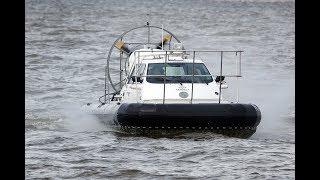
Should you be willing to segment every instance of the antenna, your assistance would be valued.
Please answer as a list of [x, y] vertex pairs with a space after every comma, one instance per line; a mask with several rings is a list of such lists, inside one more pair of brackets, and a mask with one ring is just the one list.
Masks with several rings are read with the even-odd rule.
[[150, 18], [149, 20], [149, 14], [146, 14], [147, 18], [148, 34], [148, 43], [150, 43], [150, 31], [149, 22]]
[[147, 26], [149, 26], [149, 22], [150, 20], [148, 12], [146, 15], [147, 21]]
[[163, 49], [163, 41], [164, 43], [163, 38], [163, 23], [162, 25], [162, 39], [161, 37], [162, 41], [162, 51]]

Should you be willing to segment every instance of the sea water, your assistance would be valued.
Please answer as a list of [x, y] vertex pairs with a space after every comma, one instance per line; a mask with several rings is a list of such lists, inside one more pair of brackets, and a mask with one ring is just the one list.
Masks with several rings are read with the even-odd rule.
[[[211, 0], [187, 0], [183, 1], [147, 0], [127, 1], [129, 0], [89, 1], [81, 0], [51, 1], [25, 0], [25, 171], [26, 179], [42, 178], [51, 179], [295, 179], [295, 93], [294, 89], [295, 79], [295, 1], [269, 0], [229, 0], [225, 1]], [[261, 110], [262, 118], [256, 133], [248, 139], [233, 138], [211, 133], [193, 133], [170, 137], [151, 137], [127, 135], [116, 129], [100, 122], [94, 117], [79, 110], [80, 106], [89, 102], [98, 103], [98, 98], [104, 94], [104, 73], [108, 51], [117, 37], [130, 28], [145, 25], [147, 21], [152, 25], [163, 27], [177, 36], [186, 49], [244, 50], [242, 57], [242, 77], [239, 81], [239, 102], [256, 104]]]

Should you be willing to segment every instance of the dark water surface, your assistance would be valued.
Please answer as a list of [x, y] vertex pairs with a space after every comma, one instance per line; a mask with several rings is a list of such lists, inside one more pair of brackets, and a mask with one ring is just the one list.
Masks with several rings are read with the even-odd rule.
[[[125, 0], [95, 1], [78, 1], [74, 0], [58, 1], [49, 1], [25, 0], [25, 7], [25, 132], [25, 165], [26, 179], [44, 178], [53, 179], [295, 179], [295, 93], [294, 88], [295, 80], [295, 36], [294, 1], [219, 1], [199, 0], [173, 1], [155, 0], [131, 1]], [[127, 135], [113, 127], [100, 123], [95, 118], [81, 112], [78, 107], [87, 102], [96, 102], [103, 93], [104, 83], [104, 69], [109, 49], [117, 37], [128, 29], [146, 24], [147, 19], [146, 14], [150, 14], [149, 19], [151, 25], [163, 26], [177, 36], [183, 42], [186, 49], [211, 49], [244, 50], [242, 61], [242, 78], [240, 82], [240, 101], [254, 103], [260, 107], [262, 114], [262, 120], [256, 133], [249, 139], [232, 138], [210, 133], [190, 133], [159, 138]]]

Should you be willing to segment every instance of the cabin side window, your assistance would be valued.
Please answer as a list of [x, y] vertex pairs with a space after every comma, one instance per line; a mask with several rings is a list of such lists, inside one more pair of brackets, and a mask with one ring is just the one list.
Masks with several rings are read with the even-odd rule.
[[128, 83], [129, 84], [133, 83], [134, 80], [132, 79], [136, 79], [133, 77], [137, 77], [138, 78], [137, 81], [145, 79], [143, 78], [145, 77], [140, 77], [144, 75], [144, 71], [145, 71], [146, 64], [138, 64], [134, 66], [132, 71], [131, 72], [130, 77]]

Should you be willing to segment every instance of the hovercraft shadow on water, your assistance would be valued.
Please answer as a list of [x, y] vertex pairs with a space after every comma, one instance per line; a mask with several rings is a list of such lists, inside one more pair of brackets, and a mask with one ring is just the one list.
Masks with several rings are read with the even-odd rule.
[[[228, 88], [224, 77], [233, 77], [237, 79], [241, 76], [241, 51], [192, 50], [185, 50], [183, 46], [177, 37], [166, 29], [160, 27], [147, 25], [134, 28], [125, 32], [117, 38], [111, 47], [107, 59], [107, 63], [105, 75], [105, 84], [104, 95], [99, 98], [99, 104], [93, 104], [89, 103], [81, 107], [105, 122], [110, 123], [118, 127], [123, 131], [138, 134], [166, 134], [172, 132], [208, 132], [212, 132], [234, 137], [247, 138], [251, 137], [255, 132], [261, 120], [261, 113], [259, 109], [256, 105], [239, 103], [239, 95], [237, 86], [237, 98], [236, 102], [229, 102], [222, 97], [222, 89]], [[219, 72], [215, 75], [210, 73], [199, 54], [206, 53], [219, 55]], [[232, 75], [222, 74], [223, 70], [223, 57], [227, 54], [233, 54], [236, 61], [236, 74]], [[145, 42], [130, 42], [129, 34], [143, 29], [147, 35]], [[158, 31], [162, 38], [160, 42], [151, 42], [151, 31]], [[120, 67], [116, 71], [114, 67]], [[115, 48], [120, 51], [114, 51]]]

